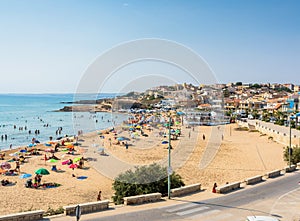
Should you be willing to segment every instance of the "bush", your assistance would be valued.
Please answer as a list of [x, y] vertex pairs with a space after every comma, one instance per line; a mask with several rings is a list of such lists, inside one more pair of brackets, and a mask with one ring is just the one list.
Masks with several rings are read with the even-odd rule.
[[[115, 204], [119, 204], [123, 203], [123, 197], [152, 193], [158, 192], [162, 193], [163, 196], [167, 195], [168, 185], [167, 172], [167, 168], [161, 166], [157, 164], [152, 164], [148, 166], [144, 166], [136, 167], [135, 171], [129, 170], [125, 172], [120, 174], [115, 180], [113, 184], [113, 189], [115, 190], [115, 194], [112, 198]], [[185, 185], [183, 181], [181, 177], [173, 172], [171, 176], [171, 188], [177, 188]]]
[[45, 212], [44, 216], [50, 216], [64, 213], [64, 211], [63, 207], [59, 207], [59, 208], [55, 210], [55, 209], [49, 207], [47, 211]]
[[[291, 148], [291, 164], [296, 164], [300, 162], [300, 147], [296, 146]], [[288, 162], [286, 163], [289, 163], [289, 147], [287, 146], [284, 151], [284, 160]]]

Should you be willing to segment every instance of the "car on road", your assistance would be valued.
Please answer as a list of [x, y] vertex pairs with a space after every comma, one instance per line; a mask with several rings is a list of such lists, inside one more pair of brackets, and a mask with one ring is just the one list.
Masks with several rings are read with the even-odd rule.
[[247, 216], [247, 217], [246, 221], [279, 221], [279, 220], [273, 217], [267, 216]]

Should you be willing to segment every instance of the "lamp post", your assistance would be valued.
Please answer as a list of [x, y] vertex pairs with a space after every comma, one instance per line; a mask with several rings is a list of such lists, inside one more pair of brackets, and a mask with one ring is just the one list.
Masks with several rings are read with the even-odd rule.
[[168, 175], [168, 199], [170, 199], [170, 195], [171, 183], [171, 176], [172, 172], [171, 167], [171, 116], [169, 116], [169, 124], [168, 141], [168, 171], [167, 169]]
[[291, 114], [289, 117], [289, 170], [291, 166]]

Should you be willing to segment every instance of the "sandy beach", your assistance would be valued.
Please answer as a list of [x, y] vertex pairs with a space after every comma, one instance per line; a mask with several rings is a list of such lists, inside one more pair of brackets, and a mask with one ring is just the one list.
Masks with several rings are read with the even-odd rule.
[[[51, 171], [52, 164], [44, 160], [44, 150], [48, 148], [42, 144], [38, 146], [42, 155], [26, 157], [28, 162], [21, 164], [21, 173], [34, 174], [36, 169], [45, 168], [49, 170], [51, 174], [42, 176], [42, 183], [48, 182], [62, 184], [55, 188], [25, 188], [25, 179], [21, 179], [17, 176], [9, 176], [1, 175], [1, 179], [7, 179], [14, 184], [6, 186], [0, 186], [1, 199], [0, 204], [0, 214], [5, 214], [38, 209], [57, 209], [63, 206], [92, 201], [96, 201], [98, 191], [102, 190], [102, 199], [110, 199], [113, 194], [112, 185], [113, 179], [105, 174], [100, 173], [101, 164], [110, 164], [106, 161], [112, 155], [126, 163], [144, 165], [163, 160], [167, 157], [167, 145], [161, 142], [167, 139], [159, 135], [159, 129], [145, 130], [148, 136], [139, 136], [128, 141], [128, 150], [124, 145], [116, 144], [115, 134], [111, 132], [107, 134], [101, 134], [97, 132], [81, 135], [79, 139], [80, 146], [75, 146], [75, 155], [70, 155], [60, 151], [54, 154], [60, 159], [56, 164], [59, 172]], [[199, 162], [201, 161], [214, 127], [203, 126], [195, 128], [193, 141], [195, 144], [183, 165], [174, 170], [181, 175], [186, 184], [200, 183], [210, 194], [214, 181], [219, 185], [234, 181], [241, 181], [248, 177], [263, 174], [270, 170], [283, 168], [286, 164], [283, 160], [283, 145], [269, 140], [267, 136], [263, 136], [258, 132], [238, 131], [236, 124], [227, 125], [222, 132], [223, 139], [218, 150], [206, 168], [199, 168]], [[188, 140], [192, 129], [181, 127], [182, 133], [178, 140], [172, 141], [172, 145], [174, 153], [181, 150]], [[61, 165], [63, 161], [82, 156], [90, 159], [84, 163], [84, 168], [72, 170], [66, 165]], [[128, 132], [116, 127], [117, 136], [131, 137]], [[0, 164], [12, 158], [9, 154], [17, 150], [12, 150], [7, 152], [4, 160], [0, 160]], [[105, 147], [106, 156], [102, 156], [96, 150]], [[76, 178], [81, 176], [87, 176], [82, 180]], [[11, 162], [12, 168], [16, 167], [15, 162]], [[202, 140], [205, 133], [206, 140]], [[73, 172], [76, 177], [72, 177]]]

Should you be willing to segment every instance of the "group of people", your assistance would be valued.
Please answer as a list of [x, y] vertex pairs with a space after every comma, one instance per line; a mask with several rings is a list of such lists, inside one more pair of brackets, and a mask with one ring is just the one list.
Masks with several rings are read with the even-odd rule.
[[41, 185], [41, 181], [42, 175], [36, 174], [35, 178], [34, 176], [34, 180], [32, 183], [32, 179], [28, 179], [25, 184], [25, 187], [28, 188], [33, 188], [31, 187], [36, 188], [37, 188]]
[[5, 186], [11, 183], [7, 178], [6, 180], [4, 179], [2, 180], [1, 181], [1, 185], [4, 186]]
[[6, 133], [5, 135], [1, 135], [1, 140], [4, 141], [2, 140], [7, 140], [8, 139], [8, 135]]

